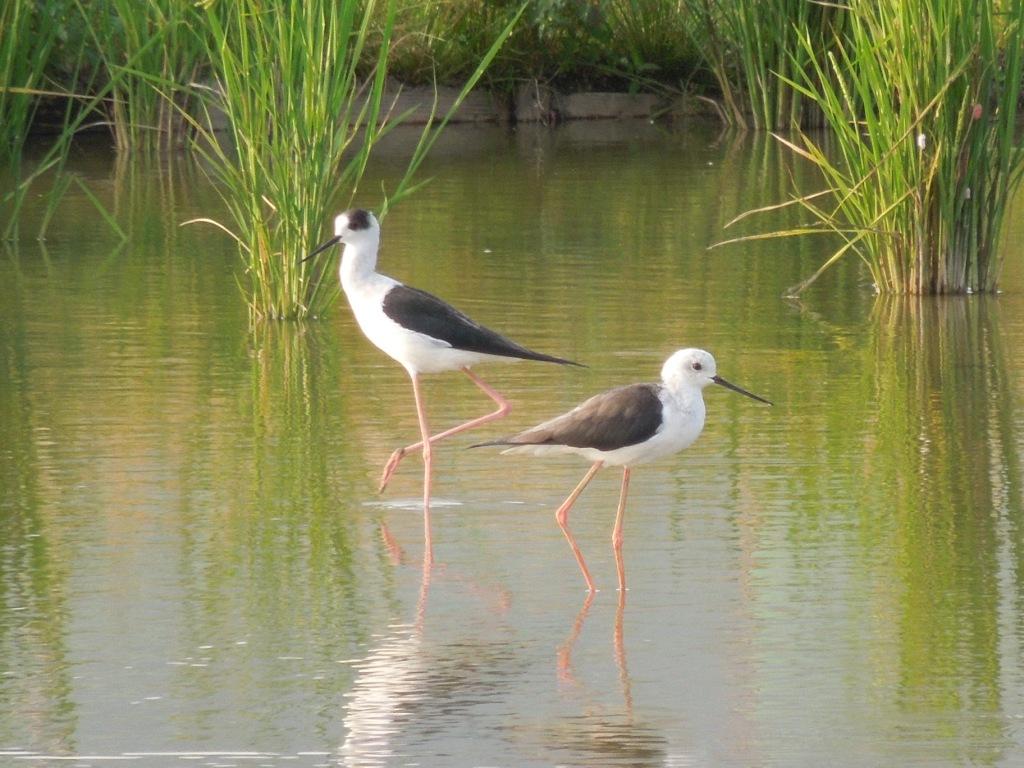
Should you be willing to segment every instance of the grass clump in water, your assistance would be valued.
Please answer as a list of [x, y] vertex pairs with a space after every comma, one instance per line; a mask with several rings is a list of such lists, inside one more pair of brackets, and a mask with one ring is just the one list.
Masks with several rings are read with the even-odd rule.
[[811, 225], [758, 237], [830, 232], [841, 237], [841, 244], [816, 273], [792, 290], [798, 293], [846, 253], [856, 253], [867, 266], [877, 290], [884, 293], [937, 294], [994, 291], [999, 273], [999, 235], [1004, 213], [1024, 169], [1024, 153], [1015, 139], [1024, 55], [1024, 5], [1021, 0], [1004, 3], [998, 13], [993, 3], [968, 0], [851, 0], [847, 30], [823, 60], [809, 57], [821, 42], [806, 34], [800, 42], [813, 64], [788, 82], [794, 89], [817, 104], [831, 130], [833, 149], [805, 134], [780, 141], [816, 165], [826, 181], [827, 190], [794, 199], [814, 217]]
[[[209, 115], [190, 118], [198, 133], [197, 149], [208, 159], [233, 222], [212, 222], [236, 238], [246, 269], [241, 285], [253, 318], [301, 318], [319, 315], [338, 294], [331, 272], [299, 260], [316, 238], [341, 190], [353, 198], [373, 148], [394, 122], [383, 96], [397, 1], [354, 3], [317, 0], [268, 6], [256, 0], [235, 0], [229, 4], [208, 3], [204, 12], [210, 32], [208, 55], [213, 67], [217, 87], [210, 90], [210, 106], [224, 110], [230, 133], [230, 147], [218, 141], [210, 129]], [[427, 126], [390, 203], [414, 190], [411, 178], [448, 118], [435, 128]], [[472, 72], [453, 107], [453, 112], [479, 79], [516, 21], [515, 16]], [[365, 66], [364, 53], [371, 35], [378, 35], [379, 47], [370, 67]], [[379, 11], [384, 22], [375, 29], [371, 23]]]

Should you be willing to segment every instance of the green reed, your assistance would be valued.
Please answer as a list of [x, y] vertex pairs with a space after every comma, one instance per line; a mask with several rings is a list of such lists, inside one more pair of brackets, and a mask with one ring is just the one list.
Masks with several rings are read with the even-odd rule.
[[0, 223], [3, 227], [3, 239], [12, 240], [16, 238], [18, 214], [30, 187], [22, 178], [21, 155], [43, 90], [45, 70], [56, 41], [57, 26], [39, 21], [47, 9], [16, 0], [0, 4], [0, 163], [9, 164], [14, 187], [0, 195]]
[[[74, 136], [98, 111], [116, 84], [116, 78], [101, 84], [86, 62], [88, 54], [82, 41], [65, 41], [61, 28], [74, 0], [57, 0], [35, 4], [16, 0], [1, 7], [0, 17], [6, 24], [0, 27], [0, 54], [3, 58], [3, 79], [0, 83], [0, 134], [4, 135], [0, 158], [8, 162], [12, 185], [0, 195], [0, 238], [9, 241], [19, 240], [22, 206], [36, 195], [44, 207], [41, 225], [35, 237], [42, 239], [65, 193], [74, 184], [92, 202], [100, 216], [122, 241], [125, 235], [112, 215], [80, 177], [66, 171], [66, 164]], [[56, 132], [45, 152], [27, 167], [23, 162], [22, 153], [38, 103], [41, 97], [49, 98], [54, 113], [59, 105], [61, 120], [60, 126], [50, 126]], [[63, 77], [57, 81], [50, 69], [55, 58], [60, 60]], [[63, 82], [75, 85], [77, 90], [69, 90]], [[126, 64], [131, 67], [135, 60], [129, 59]]]
[[[817, 121], [812, 105], [800, 90], [789, 87], [785, 80], [813, 70], [815, 61], [821, 58], [824, 47], [844, 22], [845, 14], [839, 4], [801, 0], [760, 0], [756, 3], [737, 0], [692, 0], [695, 12], [702, 18], [704, 29], [700, 41], [725, 103], [724, 116], [728, 123], [742, 128], [767, 129], [784, 129]], [[815, 40], [817, 45], [808, 49], [801, 42], [808, 38]]]
[[[318, 0], [269, 6], [256, 0], [237, 0], [229, 4], [208, 3], [203, 13], [210, 32], [208, 53], [216, 84], [208, 96], [209, 112], [189, 119], [197, 134], [196, 146], [217, 178], [232, 224], [203, 219], [234, 236], [243, 257], [245, 273], [240, 282], [253, 318], [301, 318], [319, 315], [338, 294], [333, 272], [299, 260], [316, 242], [338, 196], [353, 198], [376, 142], [403, 116], [394, 115], [383, 97], [397, 1], [355, 3]], [[426, 126], [405, 177], [389, 203], [415, 190], [410, 177], [446, 122], [448, 115], [436, 126]], [[453, 111], [482, 75], [515, 23], [514, 17], [469, 76]], [[212, 109], [221, 109], [227, 120], [230, 142], [221, 141], [209, 128]], [[378, 50], [369, 61], [364, 54], [372, 38]]]
[[0, 162], [19, 157], [40, 97], [45, 89], [46, 68], [57, 39], [58, 29], [49, 16], [57, 11], [57, 6], [50, 4], [32, 4], [18, 0], [0, 3]]
[[[527, 3], [523, 17], [489, 70], [488, 77], [493, 87], [510, 89], [514, 84], [537, 80], [577, 89], [657, 86], [660, 91], [692, 76], [701, 60], [692, 38], [693, 15], [689, 7], [695, 0], [542, 0]], [[406, 83], [457, 82], [473, 71], [494, 40], [525, 3], [520, 0], [399, 0], [389, 72]]]
[[[514, 4], [505, 0], [397, 0], [393, 36], [388, 65], [390, 75], [410, 84], [457, 82], [471, 74], [512, 17], [516, 15], [520, 1]], [[369, 51], [376, 54], [376, 41], [371, 41]]]
[[[997, 13], [992, 1], [934, 0], [906, 3], [901, 0], [854, 0], [850, 5], [849, 28], [823, 62], [815, 58], [811, 69], [789, 81], [792, 87], [817, 104], [831, 129], [826, 142], [803, 134], [780, 141], [816, 166], [826, 181], [825, 191], [793, 199], [813, 217], [810, 225], [765, 236], [785, 236], [827, 232], [839, 236], [840, 244], [816, 273], [792, 290], [797, 293], [845, 254], [853, 252], [865, 262], [878, 291], [886, 293], [958, 293], [994, 290], [1000, 269], [999, 234], [1005, 210], [1024, 169], [1024, 153], [1015, 138], [1024, 54], [1024, 2], [1011, 0]], [[808, 51], [820, 48], [820, 41], [805, 34], [801, 44]]]
[[[386, 60], [378, 57], [369, 82], [360, 80], [359, 68], [374, 5], [371, 0], [364, 14], [352, 3], [334, 3], [329, 0], [267, 6], [255, 0], [240, 0], [227, 4], [209, 3], [203, 15], [210, 32], [208, 54], [216, 81], [205, 117], [192, 119], [198, 133], [196, 148], [209, 161], [233, 224], [216, 223], [237, 239], [246, 271], [240, 282], [253, 316], [274, 318], [299, 317], [317, 313], [327, 302], [328, 287], [309, 283], [298, 259], [319, 234], [328, 204], [342, 185], [354, 186], [378, 135]], [[212, 133], [209, 116], [214, 109], [222, 110], [227, 121], [229, 143]]]
[[121, 151], [138, 151], [167, 150], [185, 145], [188, 122], [182, 115], [182, 107], [188, 103], [191, 83], [205, 65], [203, 38], [205, 32], [201, 10], [192, 3], [179, 0], [103, 0], [86, 3], [82, 0], [75, 0], [82, 19], [91, 53], [111, 86], [111, 96], [104, 104], [116, 147]]
[[[0, 224], [3, 240], [15, 240], [18, 236], [19, 215], [35, 178], [55, 167], [66, 154], [66, 144], [58, 151], [49, 153], [27, 177], [22, 164], [22, 153], [41, 98], [54, 95], [48, 91], [46, 79], [48, 66], [58, 41], [58, 28], [53, 18], [61, 14], [62, 6], [56, 3], [32, 3], [13, 0], [0, 5], [0, 163], [8, 164], [14, 187], [0, 194]], [[49, 196], [50, 201], [58, 201], [64, 190], [59, 189]]]
[[693, 8], [694, 0], [608, 0], [605, 10], [608, 49], [615, 58], [610, 64], [615, 70], [636, 81], [656, 80], [666, 82], [690, 77], [698, 66], [700, 55], [693, 43], [693, 36], [698, 17]]

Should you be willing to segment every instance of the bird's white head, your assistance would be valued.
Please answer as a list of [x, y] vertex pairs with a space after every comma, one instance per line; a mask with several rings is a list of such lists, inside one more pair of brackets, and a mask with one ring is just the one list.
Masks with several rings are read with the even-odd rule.
[[664, 364], [662, 370], [662, 380], [668, 389], [678, 392], [693, 389], [701, 390], [710, 384], [714, 383], [737, 392], [758, 401], [771, 405], [769, 401], [751, 393], [729, 382], [717, 374], [716, 362], [713, 356], [705, 350], [693, 348], [686, 348], [673, 353]]
[[717, 372], [715, 358], [706, 351], [694, 348], [680, 349], [672, 354], [663, 365], [661, 375], [666, 385], [673, 389], [688, 388], [695, 388], [702, 389], [713, 382]]
[[369, 238], [379, 238], [380, 226], [374, 214], [364, 209], [351, 209], [338, 215], [334, 221], [334, 234], [342, 244], [357, 244]]
[[340, 243], [351, 247], [353, 254], [351, 261], [358, 261], [363, 271], [372, 271], [375, 265], [380, 236], [380, 227], [375, 215], [363, 209], [351, 209], [337, 216], [334, 221], [334, 236], [318, 246], [301, 261], [306, 261]]

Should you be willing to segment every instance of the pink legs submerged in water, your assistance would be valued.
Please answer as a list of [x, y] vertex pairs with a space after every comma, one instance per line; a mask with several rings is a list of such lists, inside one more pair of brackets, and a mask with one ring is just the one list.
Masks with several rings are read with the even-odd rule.
[[431, 436], [426, 415], [426, 411], [418, 373], [410, 373], [411, 377], [421, 436], [420, 441], [394, 451], [385, 466], [378, 490], [383, 492], [401, 461], [406, 455], [418, 449], [422, 449], [424, 464], [423, 497], [425, 548], [425, 557], [428, 562], [432, 560], [432, 549], [429, 502], [431, 497], [432, 481], [432, 445], [438, 441], [504, 417], [510, 411], [510, 406], [503, 396], [487, 384], [466, 366], [462, 370], [478, 388], [490, 397], [497, 405], [496, 410]]
[[[556, 521], [568, 541], [586, 582], [589, 592], [593, 593], [596, 589], [582, 554], [568, 526], [568, 513], [584, 489], [603, 466], [603, 461], [598, 460], [593, 464], [576, 487], [557, 510], [555, 514]], [[613, 532], [612, 541], [618, 576], [619, 590], [624, 592], [626, 588], [624, 563], [622, 554], [624, 513], [631, 471], [630, 467], [624, 467], [620, 495]]]
[[[430, 501], [432, 490], [432, 445], [441, 440], [504, 417], [511, 410], [507, 400], [468, 368], [464, 366], [463, 371], [477, 387], [491, 398], [498, 407], [492, 412], [475, 418], [434, 435], [430, 434], [419, 374], [410, 373], [421, 436], [420, 441], [394, 451], [385, 466], [378, 490], [383, 492], [404, 456], [421, 448], [424, 462], [423, 495], [425, 558], [427, 562], [432, 561], [432, 542], [430, 518]], [[604, 464], [601, 460], [594, 462], [580, 482], [555, 512], [556, 520], [567, 540], [583, 575], [589, 592], [595, 592], [596, 588], [581, 551], [568, 526], [568, 513], [580, 495]], [[620, 591], [626, 591], [625, 572], [622, 550], [624, 538], [623, 531], [624, 513], [630, 480], [631, 470], [627, 465], [624, 469], [612, 540]]]
[[617, 510], [612, 540], [620, 592], [625, 592], [625, 572], [622, 551], [624, 537], [623, 530], [624, 512], [629, 484], [631, 471], [628, 466], [623, 469], [619, 503]]
[[566, 538], [573, 552], [590, 592], [596, 591], [594, 584], [581, 552], [568, 526], [568, 512], [584, 489], [603, 466], [603, 461], [598, 460], [593, 464], [576, 487], [556, 511], [555, 519]]

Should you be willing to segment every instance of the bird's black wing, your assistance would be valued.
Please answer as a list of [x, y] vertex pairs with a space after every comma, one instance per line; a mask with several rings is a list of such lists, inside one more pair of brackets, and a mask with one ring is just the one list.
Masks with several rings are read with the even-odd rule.
[[659, 395], [661, 387], [657, 384], [642, 383], [619, 387], [592, 397], [571, 411], [517, 435], [490, 443], [500, 445], [557, 445], [610, 451], [644, 442], [656, 434], [663, 424], [663, 405]]
[[383, 301], [383, 311], [391, 319], [405, 328], [447, 343], [455, 349], [501, 356], [565, 364], [580, 365], [572, 361], [533, 351], [475, 322], [458, 310], [430, 293], [400, 284], [387, 291]]

